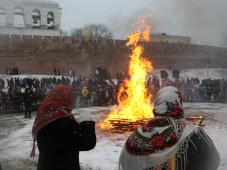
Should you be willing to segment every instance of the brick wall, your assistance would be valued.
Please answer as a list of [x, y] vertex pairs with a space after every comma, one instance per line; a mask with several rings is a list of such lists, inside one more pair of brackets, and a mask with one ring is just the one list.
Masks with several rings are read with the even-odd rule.
[[[103, 39], [91, 40], [77, 39], [70, 37], [52, 37], [12, 36], [0, 36], [0, 73], [5, 73], [6, 68], [11, 67], [18, 67], [21, 74], [53, 74], [54, 67], [55, 68], [59, 69], [61, 73], [65, 75], [69, 74], [69, 69], [74, 70], [77, 74], [90, 75], [94, 73], [96, 67], [102, 65], [106, 67], [112, 75], [120, 71], [126, 71], [127, 69], [130, 52], [130, 49], [125, 46], [126, 41], [122, 40], [111, 40]], [[204, 68], [208, 66], [211, 67], [227, 67], [227, 49], [215, 47], [185, 44], [169, 43], [142, 43], [145, 47], [144, 55], [153, 62], [155, 68]]]

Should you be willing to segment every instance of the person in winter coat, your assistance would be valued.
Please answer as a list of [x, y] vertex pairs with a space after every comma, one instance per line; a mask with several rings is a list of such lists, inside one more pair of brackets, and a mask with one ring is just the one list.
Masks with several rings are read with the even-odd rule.
[[127, 140], [123, 149], [122, 150], [119, 161], [119, 170], [217, 170], [220, 159], [219, 155], [212, 141], [202, 128], [187, 122], [184, 118], [184, 112], [182, 106], [182, 97], [179, 91], [174, 87], [169, 86], [163, 88], [158, 92], [154, 101], [154, 118], [136, 130]]
[[88, 113], [81, 114], [77, 121], [71, 113], [73, 107], [74, 101], [74, 91], [72, 86], [57, 86], [51, 91], [50, 91], [47, 97], [38, 110], [32, 131], [34, 140], [33, 148], [30, 156], [33, 157], [35, 156], [35, 145], [36, 139], [38, 144], [39, 154], [37, 170], [80, 170], [79, 159], [79, 151], [86, 151], [90, 150], [94, 148], [96, 144], [95, 123], [92, 119], [90, 114]]
[[25, 92], [23, 96], [24, 108], [25, 108], [24, 113], [25, 114], [24, 118], [26, 118], [31, 117], [32, 111], [32, 105], [34, 96], [33, 93], [32, 89], [29, 87], [25, 89]]

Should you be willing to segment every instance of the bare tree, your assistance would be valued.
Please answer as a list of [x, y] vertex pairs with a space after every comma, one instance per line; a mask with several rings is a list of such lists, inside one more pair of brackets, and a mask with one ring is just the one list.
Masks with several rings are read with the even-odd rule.
[[96, 24], [98, 25], [93, 24], [91, 25], [90, 26], [92, 33], [93, 38], [103, 37], [104, 38], [112, 38], [112, 34], [106, 26], [101, 24]]
[[78, 28], [74, 28], [70, 31], [70, 35], [73, 37], [75, 37], [80, 38], [82, 35], [82, 29]]
[[112, 38], [112, 33], [110, 31], [105, 25], [101, 24], [92, 24], [88, 25], [83, 26], [85, 27], [79, 28], [75, 28], [71, 30], [71, 36], [76, 37], [84, 37], [90, 39], [96, 39], [101, 37], [104, 38]]

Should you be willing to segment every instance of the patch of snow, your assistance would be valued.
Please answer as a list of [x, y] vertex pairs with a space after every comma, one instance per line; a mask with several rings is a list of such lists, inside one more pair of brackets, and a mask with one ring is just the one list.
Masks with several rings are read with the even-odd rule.
[[[227, 113], [226, 115], [227, 108], [227, 104], [185, 103], [184, 106], [186, 116], [195, 115], [204, 115], [206, 119], [204, 128], [207, 133], [213, 140], [220, 154], [221, 160], [220, 165], [218, 170], [227, 170], [227, 137], [226, 133], [227, 129]], [[131, 133], [127, 133], [121, 134], [104, 132], [98, 128], [96, 129], [97, 135], [97, 143], [96, 147], [92, 150], [87, 152], [80, 152], [80, 161], [84, 169], [101, 170], [116, 170], [118, 166], [118, 161], [122, 147], [124, 146], [125, 141], [130, 134]], [[34, 118], [30, 120], [25, 120], [24, 123], [27, 124], [23, 127], [8, 135], [8, 137], [0, 141], [0, 162], [8, 161], [11, 160], [11, 165], [13, 160], [25, 160], [29, 159], [29, 155], [32, 148], [32, 137], [31, 130]], [[96, 121], [98, 117], [101, 115], [96, 112], [101, 112], [111, 109], [107, 107], [95, 107], [93, 108], [81, 108], [73, 111], [74, 115], [79, 112], [87, 111], [91, 112]], [[25, 169], [34, 168], [38, 158], [38, 154], [37, 152], [35, 159], [29, 160], [35, 163], [25, 164]], [[17, 167], [18, 161], [15, 161], [14, 165]], [[3, 165], [6, 167], [8, 165]], [[22, 119], [22, 116], [19, 117]]]
[[[201, 69], [185, 69], [179, 70], [180, 72], [180, 79], [184, 80], [188, 78], [199, 78], [197, 79], [201, 80], [209, 78], [213, 80], [214, 79], [227, 79], [227, 69], [221, 68], [210, 68], [208, 69], [205, 68]], [[165, 70], [169, 75], [169, 78], [172, 79], [172, 70], [164, 69], [154, 69], [153, 73], [149, 76], [153, 76], [151, 75], [158, 77], [160, 80], [160, 72], [161, 70]]]
[[[22, 128], [9, 135], [8, 138], [4, 139], [0, 141], [0, 149], [1, 151], [0, 156], [0, 160], [2, 159], [11, 158], [9, 159], [24, 158], [28, 158], [29, 155], [32, 148], [32, 135], [31, 131], [34, 120], [33, 118], [32, 120], [26, 121], [27, 125], [26, 125]], [[29, 150], [30, 148], [30, 152]]]
[[226, 131], [227, 130], [226, 126], [222, 125], [221, 125], [218, 123], [217, 122], [215, 123], [211, 121], [207, 121], [209, 122], [206, 122], [206, 127], [205, 125], [204, 129], [209, 136], [210, 136], [214, 143], [216, 147], [219, 152], [220, 156], [220, 164], [218, 170], [226, 170], [227, 168], [227, 149], [226, 144], [227, 140]]

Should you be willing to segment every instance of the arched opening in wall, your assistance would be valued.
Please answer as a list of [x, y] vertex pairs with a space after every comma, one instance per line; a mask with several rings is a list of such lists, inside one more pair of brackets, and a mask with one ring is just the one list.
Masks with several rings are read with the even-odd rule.
[[23, 8], [19, 7], [16, 7], [14, 11], [14, 26], [16, 27], [20, 27], [24, 28], [25, 27], [24, 16], [24, 12]]
[[54, 22], [54, 13], [52, 12], [48, 12], [47, 17], [47, 25], [48, 29], [55, 29]]
[[0, 7], [0, 26], [6, 26], [6, 14], [5, 9]]
[[41, 14], [39, 10], [33, 10], [32, 15], [32, 20], [33, 28], [41, 28]]

